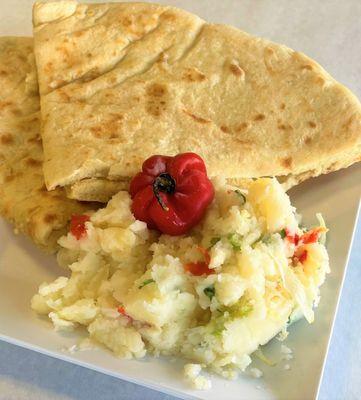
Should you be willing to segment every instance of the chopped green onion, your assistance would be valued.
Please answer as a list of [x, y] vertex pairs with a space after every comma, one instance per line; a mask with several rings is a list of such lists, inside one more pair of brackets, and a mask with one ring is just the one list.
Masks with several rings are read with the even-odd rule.
[[237, 189], [234, 191], [237, 195], [242, 201], [242, 205], [244, 205], [246, 202], [246, 196], [238, 189]]
[[206, 287], [203, 291], [206, 296], [211, 300], [215, 295], [215, 289], [214, 285], [209, 285], [211, 286]]
[[153, 279], [149, 279], [147, 281], [146, 279], [143, 283], [142, 281], [142, 284], [137, 288], [140, 289], [149, 284], [155, 282], [155, 280]]
[[229, 242], [235, 250], [241, 250], [241, 237], [239, 234], [235, 233], [231, 234], [229, 234], [227, 238]]
[[282, 239], [284, 239], [287, 235], [286, 234], [286, 230], [284, 229], [282, 229], [279, 233]]

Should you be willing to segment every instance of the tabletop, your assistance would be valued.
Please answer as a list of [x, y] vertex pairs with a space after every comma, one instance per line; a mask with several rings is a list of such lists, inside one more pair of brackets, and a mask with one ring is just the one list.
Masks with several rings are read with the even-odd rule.
[[[198, 14], [204, 18], [214, 20], [214, 15], [227, 15], [226, 21], [222, 18], [216, 22], [226, 22], [238, 26], [251, 33], [268, 38], [304, 52], [317, 60], [337, 79], [353, 90], [361, 98], [361, 72], [360, 53], [361, 31], [361, 2], [357, 0], [319, 0], [310, 2], [303, 0], [241, 0], [225, 0], [219, 1], [195, 0], [161, 1], [157, 2], [178, 5]], [[125, 399], [142, 400], [170, 400], [175, 398], [77, 366], [2, 342], [0, 342], [0, 400], [99, 400]], [[358, 306], [361, 302], [361, 292], [358, 287], [361, 280], [361, 220], [359, 220], [354, 241], [321, 387], [319, 400], [337, 400], [341, 399], [354, 400], [361, 398], [361, 342], [358, 327], [361, 327], [361, 314]], [[31, 34], [30, 17], [32, 0], [2, 0], [0, 7], [0, 35], [21, 34]], [[18, 27], [20, 23], [21, 33]]]

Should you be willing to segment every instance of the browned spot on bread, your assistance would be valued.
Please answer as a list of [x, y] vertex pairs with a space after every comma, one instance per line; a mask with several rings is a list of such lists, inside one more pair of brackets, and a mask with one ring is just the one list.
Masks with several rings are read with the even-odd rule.
[[35, 137], [30, 138], [27, 140], [28, 142], [29, 143], [41, 145], [42, 141], [41, 137], [38, 133]]
[[14, 143], [14, 139], [12, 135], [10, 134], [3, 134], [2, 136], [1, 134], [0, 140], [1, 144], [6, 145], [10, 145]]
[[243, 122], [241, 123], [235, 128], [236, 132], [240, 132], [248, 128], [248, 124], [247, 122]]
[[146, 106], [146, 111], [151, 115], [158, 117], [166, 110], [166, 105], [167, 89], [165, 85], [157, 83], [154, 83], [147, 87], [146, 92], [147, 97]]
[[4, 179], [6, 183], [8, 183], [14, 180], [16, 176], [14, 175], [7, 175]]
[[201, 72], [195, 68], [188, 68], [186, 72], [184, 73], [183, 78], [185, 81], [192, 82], [200, 82], [205, 80], [206, 78], [206, 76]]
[[284, 110], [286, 107], [285, 103], [281, 103], [280, 108], [282, 110]]
[[27, 159], [26, 159], [25, 163], [27, 163], [25, 164], [31, 167], [40, 167], [42, 164], [42, 162], [31, 157]]
[[308, 124], [311, 128], [315, 128], [316, 127], [316, 123], [312, 121], [309, 121]]
[[85, 33], [85, 31], [84, 30], [80, 30], [75, 32], [72, 34], [76, 37], [80, 37], [84, 35]]
[[320, 76], [316, 78], [316, 83], [322, 85], [324, 85], [326, 83], [325, 79]]
[[278, 129], [283, 130], [293, 130], [292, 126], [288, 124], [286, 124], [280, 123], [282, 124], [278, 124]]
[[205, 123], [210, 123], [211, 121], [196, 115], [187, 110], [183, 109], [183, 113], [184, 112], [196, 121], [196, 122], [204, 124]]
[[310, 145], [312, 142], [312, 138], [308, 136], [308, 137], [305, 138], [304, 142], [306, 145]]
[[[91, 52], [87, 52], [86, 55], [87, 58], [91, 58], [93, 56]], [[114, 53], [113, 55], [115, 55]]]
[[254, 117], [254, 121], [261, 121], [265, 119], [265, 115], [263, 114], [259, 114]]
[[92, 134], [94, 137], [99, 138], [103, 136], [102, 134], [103, 130], [102, 126], [93, 126], [95, 127], [90, 127], [90, 130]]
[[226, 126], [222, 125], [220, 128], [222, 132], [223, 131], [225, 133], [229, 133], [230, 132], [230, 128]]
[[5, 108], [13, 105], [13, 103], [9, 101], [0, 101], [0, 110], [4, 109]]
[[15, 116], [20, 117], [22, 115], [22, 111], [20, 109], [16, 108], [15, 108], [11, 110], [11, 113]]
[[313, 69], [312, 65], [308, 65], [310, 64], [301, 66], [301, 69], [306, 70], [311, 70], [309, 71], [313, 70]]
[[7, 76], [8, 74], [8, 72], [4, 70], [0, 70], [0, 76]]
[[164, 85], [156, 83], [154, 83], [147, 88], [147, 95], [151, 96], [152, 97], [160, 97], [164, 96], [166, 92], [166, 88]]
[[292, 158], [290, 157], [286, 157], [288, 158], [281, 159], [281, 164], [286, 168], [291, 168], [292, 164]]
[[232, 74], [238, 77], [243, 77], [245, 76], [245, 72], [239, 65], [235, 63], [231, 63], [229, 66], [229, 68]]
[[354, 120], [354, 116], [352, 115], [342, 126], [342, 128], [347, 130], [350, 129]]
[[57, 221], [57, 215], [52, 213], [47, 213], [44, 217], [44, 222], [49, 224], [55, 221], [56, 219]]

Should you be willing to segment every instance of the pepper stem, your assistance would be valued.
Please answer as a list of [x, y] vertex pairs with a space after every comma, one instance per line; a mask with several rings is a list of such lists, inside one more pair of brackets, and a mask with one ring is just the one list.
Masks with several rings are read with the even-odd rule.
[[160, 192], [171, 194], [175, 192], [176, 184], [175, 180], [170, 175], [166, 173], [162, 173], [154, 180], [153, 187], [153, 192], [158, 202], [161, 206], [164, 211], [168, 211], [169, 209], [165, 203], [160, 195]]

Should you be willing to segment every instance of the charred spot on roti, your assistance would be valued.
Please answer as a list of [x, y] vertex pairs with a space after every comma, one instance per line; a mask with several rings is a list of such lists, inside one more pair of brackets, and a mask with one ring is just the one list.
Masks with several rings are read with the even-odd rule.
[[[85, 30], [79, 30], [74, 32], [73, 31], [73, 35], [78, 38], [84, 35], [85, 34]], [[66, 41], [65, 39], [64, 42]]]
[[255, 121], [261, 121], [265, 119], [266, 118], [264, 114], [258, 114], [252, 119]]
[[0, 70], [0, 76], [4, 77], [8, 75], [8, 72], [4, 70]]
[[308, 121], [308, 123], [309, 127], [314, 128], [316, 128], [316, 123], [312, 121]]
[[241, 123], [235, 128], [236, 132], [241, 132], [247, 129], [249, 125], [247, 122], [243, 122]]
[[280, 108], [282, 110], [284, 110], [286, 107], [285, 103], [281, 103]]
[[158, 117], [166, 110], [166, 106], [167, 102], [166, 100], [168, 92], [166, 86], [162, 84], [158, 83], [153, 83], [147, 87], [146, 92], [147, 99], [146, 102], [146, 110], [149, 114], [153, 116]]
[[245, 71], [241, 68], [239, 64], [235, 62], [231, 62], [229, 66], [230, 72], [235, 76], [239, 78], [244, 78], [245, 76]]
[[20, 109], [16, 108], [15, 108], [11, 110], [11, 112], [14, 116], [18, 117], [22, 116], [22, 111]]
[[9, 101], [0, 101], [0, 112], [2, 109], [6, 109], [5, 108], [13, 105], [13, 103]]
[[16, 178], [16, 175], [11, 174], [6, 176], [5, 177], [4, 179], [5, 183], [8, 183], [12, 181]]
[[10, 145], [14, 143], [14, 136], [9, 133], [1, 135], [0, 140], [1, 144], [6, 145]]
[[284, 167], [289, 169], [290, 167], [291, 169], [292, 163], [292, 158], [290, 157], [285, 158], [281, 159], [281, 163]]
[[210, 123], [211, 121], [204, 118], [196, 115], [185, 109], [183, 109], [183, 112], [187, 114], [189, 116], [194, 120], [199, 123], [205, 124], [206, 123]]
[[29, 166], [30, 167], [40, 167], [42, 164], [42, 162], [31, 157], [30, 157], [25, 160], [25, 164]]
[[306, 145], [310, 145], [312, 142], [312, 137], [308, 136], [307, 136], [304, 141], [304, 142]]
[[49, 224], [57, 220], [57, 218], [58, 218], [56, 214], [51, 213], [47, 213], [47, 215], [46, 213], [43, 219], [45, 223]]
[[306, 64], [308, 65], [305, 65], [301, 66], [302, 71], [303, 70], [307, 70], [312, 71], [313, 69], [312, 65]]
[[28, 143], [41, 145], [42, 141], [40, 134], [35, 135], [37, 136], [32, 137], [27, 140]]
[[227, 133], [231, 132], [230, 131], [230, 128], [224, 125], [223, 124], [220, 128], [222, 132]]
[[289, 131], [293, 130], [292, 126], [288, 124], [284, 123], [281, 123], [279, 121], [277, 126], [279, 130], [288, 131]]
[[184, 74], [183, 77], [184, 80], [190, 82], [201, 82], [205, 80], [206, 80], [206, 76], [196, 68], [188, 68]]

